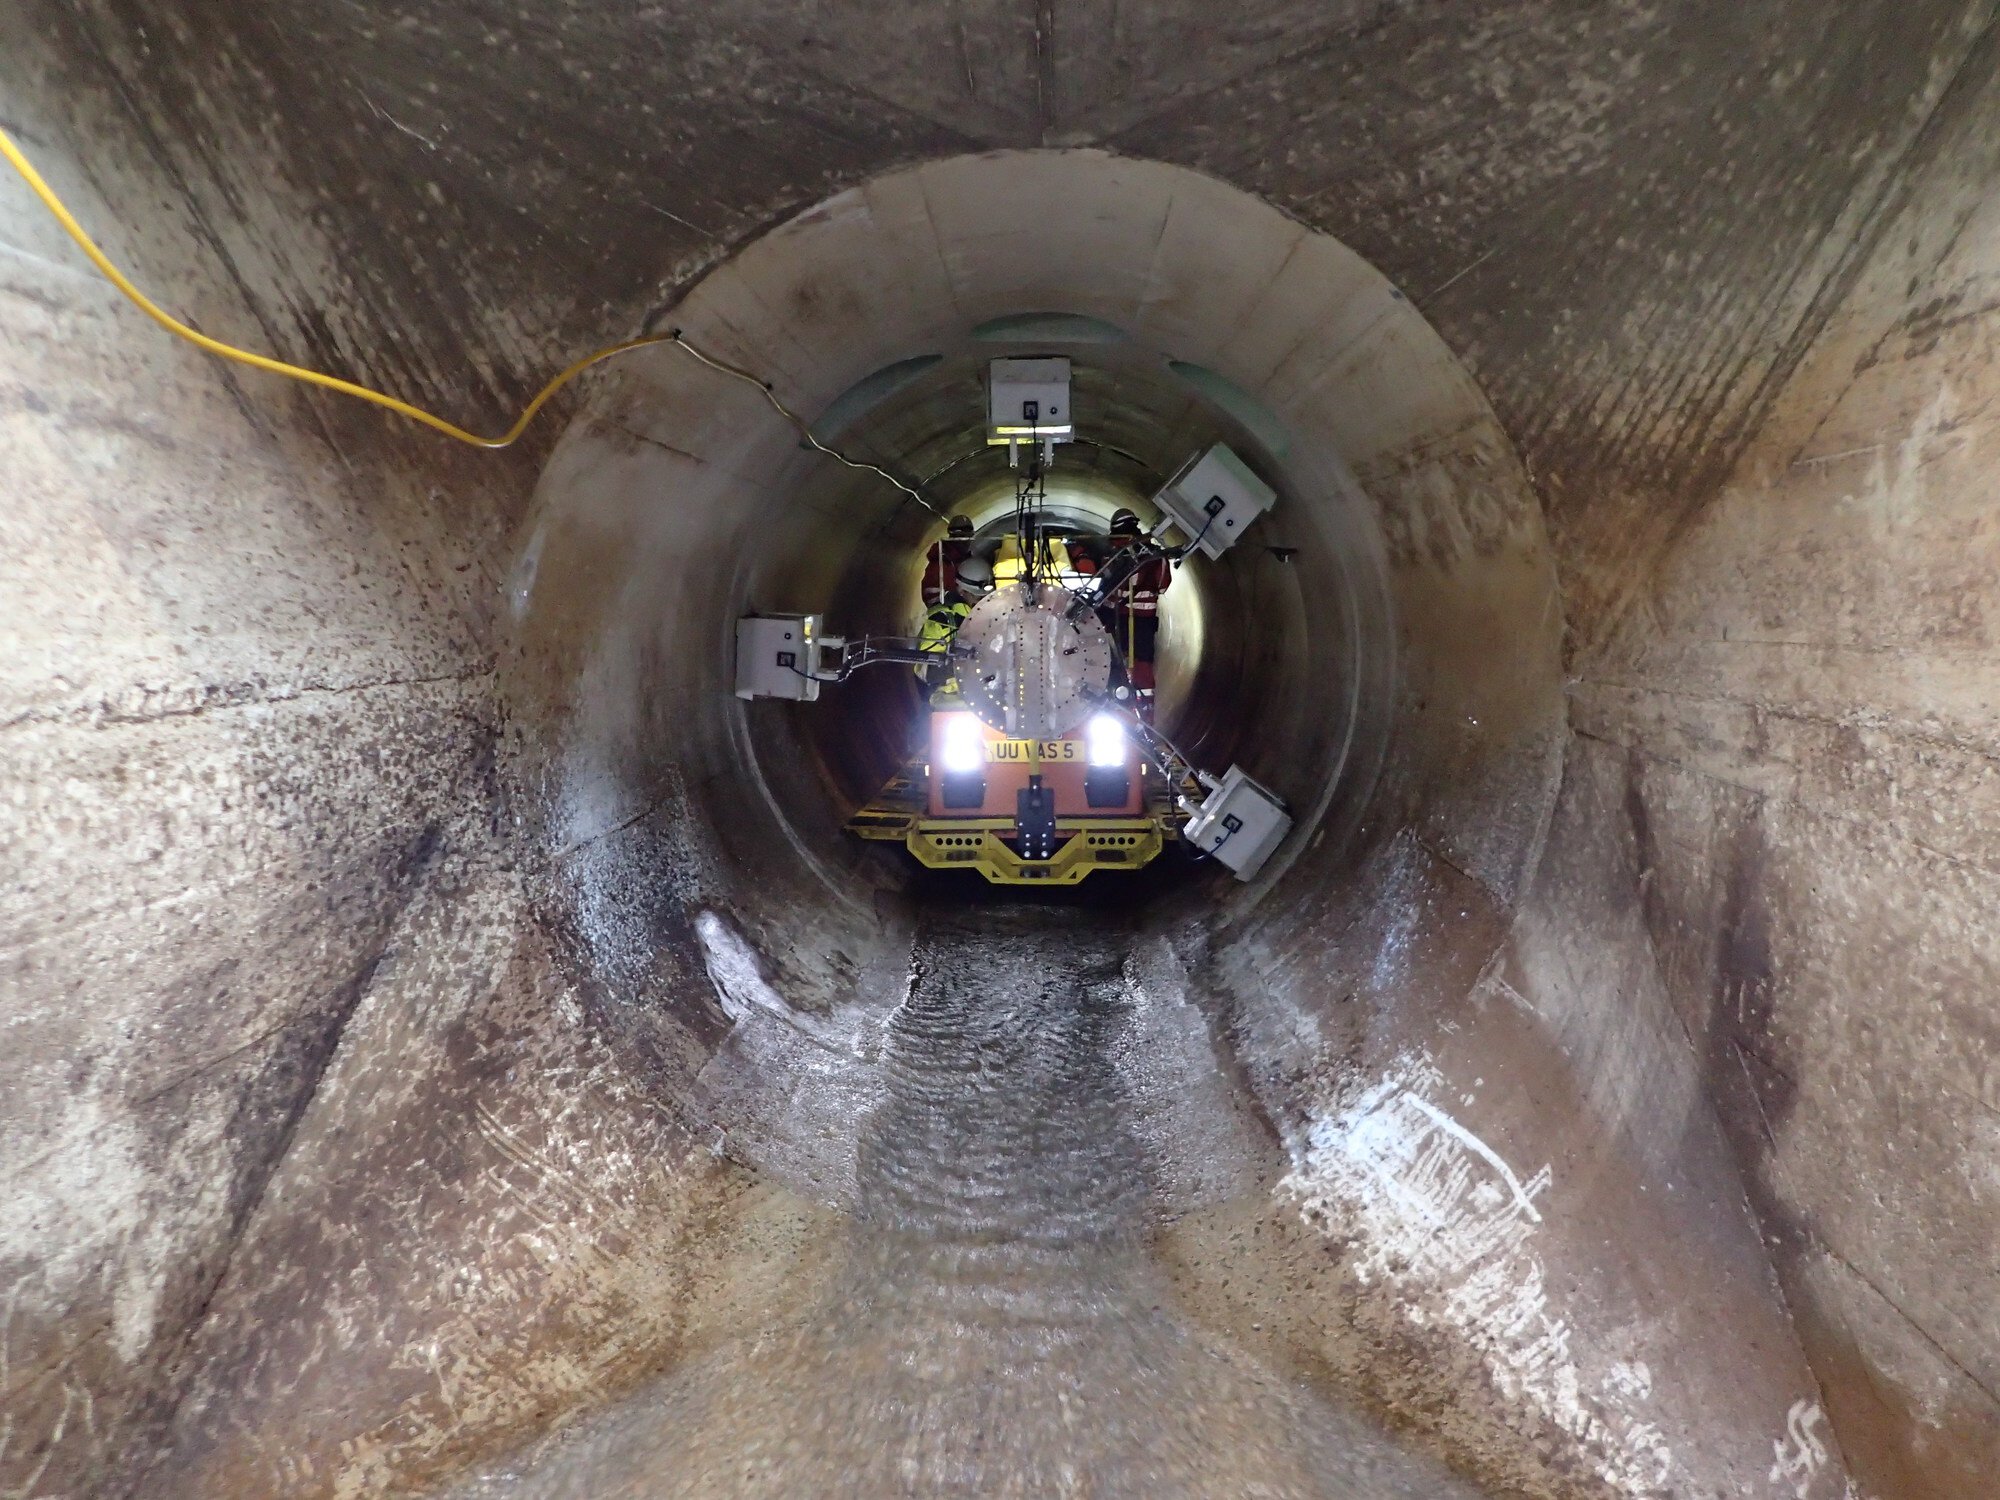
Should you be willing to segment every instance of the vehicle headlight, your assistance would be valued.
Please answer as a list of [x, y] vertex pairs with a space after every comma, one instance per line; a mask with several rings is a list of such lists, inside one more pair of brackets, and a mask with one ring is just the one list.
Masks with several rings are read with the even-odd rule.
[[1123, 766], [1127, 756], [1126, 731], [1119, 717], [1109, 714], [1098, 714], [1089, 721], [1087, 732], [1089, 766], [1108, 767]]
[[984, 746], [980, 723], [970, 712], [944, 715], [941, 737], [940, 758], [944, 770], [949, 773], [965, 773], [979, 771], [984, 766]]

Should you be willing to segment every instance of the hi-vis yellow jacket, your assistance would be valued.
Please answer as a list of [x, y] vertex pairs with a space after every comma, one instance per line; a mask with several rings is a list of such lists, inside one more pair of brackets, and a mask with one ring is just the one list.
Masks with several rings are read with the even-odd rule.
[[970, 611], [970, 606], [954, 593], [927, 612], [918, 637], [918, 648], [930, 659], [915, 665], [914, 672], [935, 687], [942, 686], [950, 671], [948, 654], [951, 643]]

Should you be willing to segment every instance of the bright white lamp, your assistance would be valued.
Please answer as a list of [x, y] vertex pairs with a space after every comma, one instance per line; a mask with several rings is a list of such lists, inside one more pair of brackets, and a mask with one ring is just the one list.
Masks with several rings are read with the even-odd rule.
[[983, 737], [978, 719], [972, 713], [954, 713], [941, 716], [944, 720], [941, 739], [941, 762], [947, 773], [966, 773], [980, 770], [984, 762]]
[[1115, 767], [1125, 764], [1127, 750], [1125, 729], [1119, 718], [1112, 714], [1100, 713], [1089, 721], [1087, 732], [1089, 764], [1093, 767]]

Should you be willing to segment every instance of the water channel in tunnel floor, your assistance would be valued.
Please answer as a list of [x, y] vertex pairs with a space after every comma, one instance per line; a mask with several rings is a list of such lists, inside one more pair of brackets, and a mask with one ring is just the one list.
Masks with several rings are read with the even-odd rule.
[[526, 1463], [489, 1473], [460, 1491], [468, 1497], [1067, 1496], [1447, 1497], [1471, 1493], [1350, 1415], [1319, 1401], [1183, 1319], [1149, 1250], [1158, 1164], [1136, 1126], [1131, 1092], [1134, 990], [1127, 958], [1136, 934], [1098, 912], [1016, 909], [931, 916], [915, 945], [911, 991], [890, 1022], [883, 1058], [886, 1093], [862, 1132], [851, 1246], [824, 1299], [805, 1320], [747, 1337], [665, 1377]]

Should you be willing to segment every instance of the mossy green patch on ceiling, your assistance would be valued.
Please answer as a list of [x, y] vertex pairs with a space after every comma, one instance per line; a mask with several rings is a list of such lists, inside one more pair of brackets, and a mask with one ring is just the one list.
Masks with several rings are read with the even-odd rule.
[[826, 442], [845, 430], [864, 414], [941, 361], [942, 355], [931, 353], [904, 359], [878, 369], [850, 386], [832, 401], [811, 427], [812, 436]]
[[973, 331], [973, 338], [984, 342], [1052, 344], [1099, 344], [1122, 342], [1127, 336], [1125, 330], [1114, 323], [1087, 315], [1059, 312], [1029, 312], [996, 317], [980, 324]]
[[1290, 433], [1277, 415], [1263, 402], [1226, 377], [1203, 365], [1177, 360], [1168, 363], [1174, 373], [1238, 422], [1274, 457], [1283, 457], [1290, 448]]

